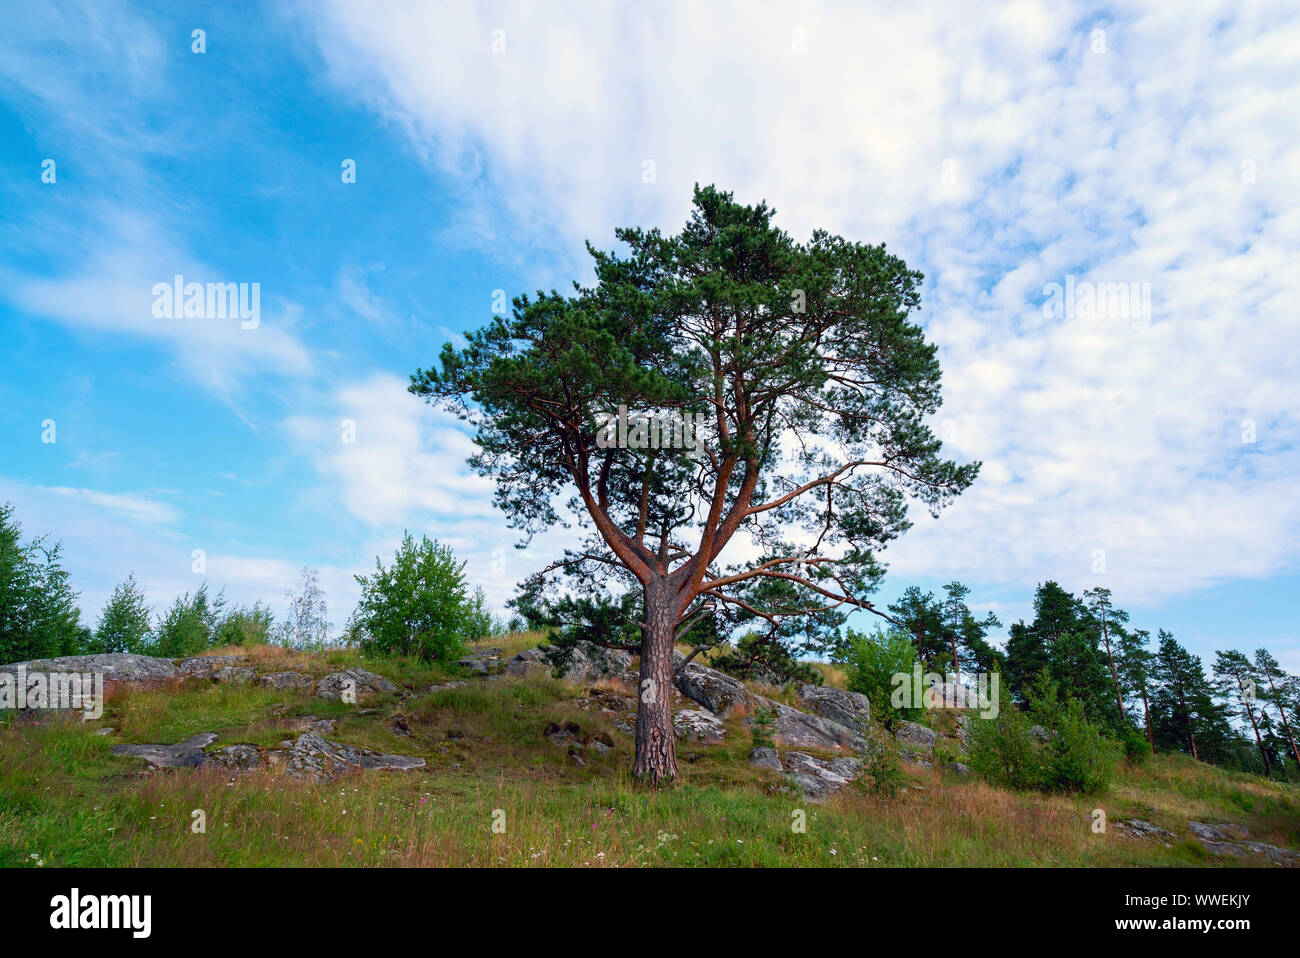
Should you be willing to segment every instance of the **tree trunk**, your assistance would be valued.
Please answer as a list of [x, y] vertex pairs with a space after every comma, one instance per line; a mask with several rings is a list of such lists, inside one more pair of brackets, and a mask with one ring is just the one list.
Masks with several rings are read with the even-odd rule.
[[672, 717], [673, 655], [677, 609], [676, 593], [664, 579], [648, 582], [644, 588], [645, 623], [642, 640], [638, 705], [635, 734], [635, 756], [633, 772], [636, 777], [650, 784], [676, 779], [675, 735]]
[[1118, 706], [1122, 719], [1127, 719], [1122, 690], [1110, 645], [1107, 626], [1104, 619], [1102, 623], [1104, 641], [1108, 662], [1116, 690]]
[[1148, 700], [1145, 682], [1142, 687], [1142, 698], [1144, 713], [1144, 719], [1150, 750], [1150, 754], [1155, 755], [1153, 732], [1149, 705]]
[[1263, 760], [1267, 777], [1271, 777], [1271, 762], [1261, 737], [1257, 723], [1251, 706], [1245, 694], [1244, 686], [1239, 674], [1236, 678], [1238, 684], [1239, 696], [1246, 711]]
[[1281, 720], [1298, 767], [1300, 767], [1300, 751], [1297, 747], [1296, 741], [1286, 716], [1284, 709], [1279, 702], [1272, 674], [1267, 674], [1271, 697]]

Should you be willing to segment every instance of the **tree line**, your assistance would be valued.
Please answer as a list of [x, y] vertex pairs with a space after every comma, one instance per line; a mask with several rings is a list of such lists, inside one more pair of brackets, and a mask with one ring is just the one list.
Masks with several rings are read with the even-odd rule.
[[989, 632], [1002, 624], [991, 613], [979, 619], [965, 603], [970, 590], [956, 581], [947, 585], [941, 597], [912, 586], [888, 609], [913, 639], [918, 660], [930, 671], [999, 672], [1015, 703], [1023, 707], [1049, 687], [1062, 702], [1078, 701], [1086, 718], [1134, 750], [1182, 752], [1204, 762], [1263, 774], [1300, 778], [1300, 757], [1295, 732], [1300, 722], [1300, 677], [1287, 673], [1268, 649], [1216, 651], [1209, 670], [1165, 629], [1158, 629], [1154, 641], [1149, 630], [1130, 626], [1130, 614], [1115, 605], [1110, 589], [1095, 587], [1077, 596], [1048, 580], [1035, 589], [1033, 621], [1012, 623], [1002, 650], [988, 641]]
[[319, 650], [333, 644], [355, 646], [375, 655], [410, 655], [430, 662], [459, 656], [466, 641], [504, 631], [505, 625], [491, 615], [483, 590], [468, 590], [463, 563], [448, 548], [424, 536], [418, 542], [408, 532], [389, 566], [377, 559], [374, 573], [354, 576], [361, 589], [360, 601], [341, 633], [334, 635], [317, 570], [303, 569], [296, 589], [285, 592], [287, 611], [278, 622], [266, 604], [238, 605], [228, 601], [221, 590], [213, 594], [206, 583], [178, 597], [160, 613], [155, 613], [133, 573], [116, 586], [94, 625], [82, 621], [79, 598], [62, 563], [62, 547], [42, 536], [25, 541], [11, 502], [0, 504], [0, 664], [69, 655], [128, 653], [174, 658], [197, 654], [209, 648], [272, 643], [304, 650]]

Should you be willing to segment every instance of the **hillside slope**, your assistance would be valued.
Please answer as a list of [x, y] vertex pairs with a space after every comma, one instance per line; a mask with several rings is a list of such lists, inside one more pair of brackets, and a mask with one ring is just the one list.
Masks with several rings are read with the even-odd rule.
[[[779, 715], [773, 751], [782, 770], [754, 764], [755, 744], [771, 726], [754, 722], [755, 709], [789, 709], [799, 730], [809, 726], [797, 690], [751, 687], [721, 715], [681, 696], [675, 702], [679, 720], [679, 786], [653, 793], [629, 780], [635, 697], [623, 661], [602, 663], [610, 674], [577, 682], [552, 678], [549, 668], [529, 666], [494, 675], [509, 656], [536, 645], [537, 635], [519, 634], [494, 644], [500, 650], [451, 671], [402, 661], [364, 661], [344, 650], [313, 655], [269, 647], [221, 650], [148, 687], [116, 685], [98, 722], [49, 712], [0, 717], [0, 865], [209, 865], [750, 865], [975, 866], [1146, 865], [1271, 866], [1270, 858], [1249, 843], [1300, 848], [1300, 795], [1297, 789], [1166, 755], [1125, 770], [1115, 790], [1099, 797], [1003, 792], [960, 772], [955, 737], [905, 749], [904, 788], [873, 795], [868, 761], [848, 758], [854, 749], [783, 745]], [[830, 769], [854, 761], [856, 781], [809, 796], [803, 755]], [[328, 696], [342, 673], [357, 678], [358, 702]], [[1215, 824], [1222, 833], [1197, 836], [1189, 823]], [[1110, 827], [1093, 830], [1099, 808]]]

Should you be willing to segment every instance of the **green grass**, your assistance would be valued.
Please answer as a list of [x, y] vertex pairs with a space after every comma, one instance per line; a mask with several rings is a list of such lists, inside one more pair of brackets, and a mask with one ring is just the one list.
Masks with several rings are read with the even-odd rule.
[[[503, 678], [352, 706], [297, 693], [198, 682], [113, 696], [100, 723], [53, 715], [0, 721], [0, 865], [155, 866], [385, 865], [566, 866], [695, 865], [800, 866], [1258, 865], [1259, 860], [1209, 858], [1197, 842], [1184, 840], [1172, 848], [1091, 831], [1093, 809], [1102, 808], [1109, 818], [1143, 817], [1187, 837], [1187, 820], [1243, 822], [1260, 841], [1300, 846], [1300, 798], [1295, 788], [1165, 755], [1124, 771], [1116, 789], [1103, 796], [1050, 796], [1002, 791], [981, 783], [907, 765], [909, 787], [897, 798], [881, 799], [854, 785], [820, 807], [792, 793], [780, 776], [748, 766], [751, 735], [738, 718], [730, 722], [727, 742], [716, 746], [679, 744], [680, 785], [649, 791], [629, 779], [632, 740], [591, 699], [588, 688], [535, 675], [526, 680]], [[174, 742], [201, 731], [219, 732], [214, 748], [243, 741], [271, 746], [292, 735], [290, 717], [307, 714], [337, 718], [336, 741], [426, 758], [427, 767], [407, 772], [362, 772], [325, 786], [303, 783], [266, 769], [239, 778], [211, 769], [147, 773], [141, 761], [110, 755], [114, 742]], [[358, 663], [412, 690], [425, 689], [455, 673], [410, 662], [361, 662], [352, 652], [305, 658], [267, 652], [257, 664], [264, 671], [298, 667], [315, 674]], [[616, 744], [608, 754], [581, 749], [582, 766], [542, 735], [549, 722], [576, 722], [585, 736], [608, 736]], [[206, 814], [206, 833], [192, 832], [193, 810]], [[392, 727], [399, 716], [411, 733], [399, 736]], [[800, 814], [807, 820], [805, 833], [791, 828]], [[106, 725], [118, 730], [107, 737], [93, 734]]]

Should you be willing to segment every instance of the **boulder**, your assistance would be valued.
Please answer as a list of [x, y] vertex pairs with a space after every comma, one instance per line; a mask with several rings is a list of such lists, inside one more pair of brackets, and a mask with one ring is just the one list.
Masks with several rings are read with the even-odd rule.
[[920, 724], [908, 721], [903, 721], [898, 723], [894, 731], [895, 737], [900, 744], [907, 747], [905, 750], [929, 754], [932, 750], [938, 736], [934, 730]]
[[752, 767], [772, 769], [778, 772], [783, 771], [777, 750], [771, 747], [757, 747], [750, 752], [749, 761]]
[[281, 750], [268, 753], [266, 758], [275, 764], [282, 765], [286, 773], [293, 777], [324, 783], [330, 782], [342, 775], [359, 769], [374, 770], [406, 770], [425, 766], [425, 760], [418, 757], [379, 753], [373, 750], [344, 745], [324, 738], [314, 733], [304, 733], [294, 742], [284, 742]]
[[847, 758], [824, 760], [796, 751], [788, 751], [781, 755], [783, 769], [811, 801], [819, 801], [838, 791], [857, 777], [860, 767], [858, 760]]
[[543, 674], [550, 674], [554, 669], [542, 649], [528, 649], [519, 653], [506, 663], [505, 670], [508, 674], [521, 677], [536, 673]]
[[866, 741], [863, 734], [823, 717], [806, 713], [785, 704], [760, 698], [758, 705], [773, 714], [772, 739], [777, 745], [798, 748], [811, 748], [829, 751], [849, 751], [862, 752], [866, 750]]
[[263, 761], [261, 750], [252, 744], [236, 744], [218, 749], [206, 754], [206, 764], [212, 764], [219, 765], [236, 772], [246, 772], [258, 767]]
[[809, 684], [799, 686], [798, 695], [800, 702], [812, 712], [849, 729], [857, 731], [865, 729], [870, 716], [870, 704], [866, 696], [851, 691]]
[[397, 686], [386, 678], [360, 668], [354, 668], [328, 674], [318, 682], [316, 694], [320, 697], [331, 699], [342, 699], [345, 692], [350, 688], [358, 699], [366, 695], [381, 694], [393, 694], [397, 692]]
[[1133, 838], [1138, 838], [1158, 841], [1166, 847], [1172, 847], [1172, 844], [1178, 840], [1178, 836], [1170, 831], [1143, 820], [1137, 819], [1115, 821], [1113, 827], [1119, 832]]
[[1246, 827], [1238, 824], [1228, 823], [1211, 824], [1196, 822], [1189, 822], [1188, 827], [1195, 837], [1204, 841], [1225, 842], [1248, 838], [1249, 833]]
[[254, 668], [246, 666], [225, 666], [214, 671], [211, 676], [214, 682], [221, 683], [248, 684], [255, 678], [256, 672]]
[[198, 767], [206, 763], [204, 748], [217, 739], [216, 733], [206, 732], [197, 734], [182, 742], [174, 744], [125, 744], [111, 746], [111, 752], [117, 755], [132, 756], [144, 759], [152, 768]]
[[945, 764], [943, 767], [944, 771], [963, 777], [968, 777], [972, 774], [969, 767], [963, 763], [954, 761]]
[[[936, 682], [932, 687], [936, 707], [963, 709], [977, 709], [981, 707], [978, 695], [976, 691], [956, 683]], [[931, 693], [927, 690], [927, 696]]]
[[497, 648], [489, 648], [478, 651], [458, 660], [458, 664], [471, 671], [481, 675], [493, 675], [501, 673], [506, 668], [501, 659], [504, 650]]
[[716, 715], [725, 717], [736, 709], [750, 706], [756, 700], [741, 681], [716, 670], [692, 661], [674, 673], [674, 686], [686, 697], [704, 706]]
[[262, 686], [279, 690], [291, 690], [295, 689], [302, 690], [310, 689], [315, 683], [314, 678], [309, 674], [293, 671], [282, 671], [267, 674], [257, 677], [257, 684]]
[[156, 684], [180, 677], [178, 669], [170, 660], [129, 653], [106, 653], [102, 654], [67, 656], [45, 659], [24, 661], [0, 666], [0, 672], [7, 672], [16, 676], [21, 666], [27, 672], [102, 673], [106, 682], [145, 685]]
[[178, 663], [177, 668], [180, 673], [188, 677], [206, 678], [212, 677], [215, 672], [226, 667], [235, 666], [244, 662], [244, 657], [240, 655], [221, 655], [219, 656], [196, 656], [183, 659]]
[[673, 720], [676, 736], [686, 741], [708, 744], [717, 744], [724, 740], [726, 733], [726, 728], [722, 721], [710, 712], [700, 709], [684, 709], [674, 712]]

